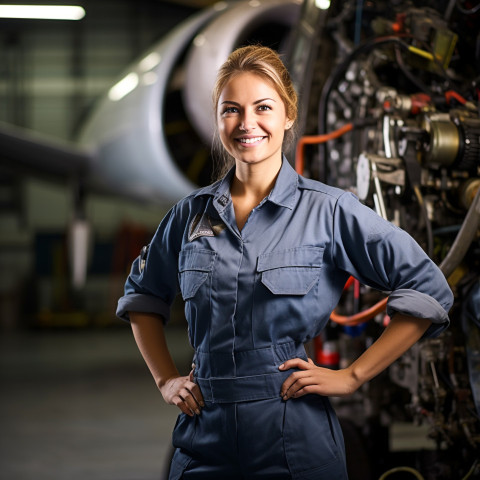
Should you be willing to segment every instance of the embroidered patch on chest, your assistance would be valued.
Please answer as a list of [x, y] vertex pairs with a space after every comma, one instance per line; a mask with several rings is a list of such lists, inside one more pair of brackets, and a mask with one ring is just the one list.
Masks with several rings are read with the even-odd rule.
[[220, 220], [216, 220], [211, 218], [207, 214], [203, 213], [204, 214], [196, 214], [191, 223], [190, 224], [188, 238], [189, 242], [191, 242], [197, 238], [204, 236], [208, 236], [212, 237], [217, 235], [225, 229], [225, 224]]

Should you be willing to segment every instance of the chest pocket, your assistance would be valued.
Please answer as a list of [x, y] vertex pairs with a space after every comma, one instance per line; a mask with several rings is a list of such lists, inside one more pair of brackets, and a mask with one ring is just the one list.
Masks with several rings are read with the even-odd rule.
[[264, 254], [258, 257], [257, 270], [261, 275], [261, 281], [273, 294], [282, 295], [306, 295], [319, 279], [323, 258], [324, 247], [301, 247], [280, 251], [276, 251]]
[[210, 250], [200, 249], [188, 249], [180, 252], [179, 257], [179, 281], [181, 293], [184, 300], [191, 298], [195, 295], [200, 287], [207, 279], [213, 268], [216, 256], [216, 252]]

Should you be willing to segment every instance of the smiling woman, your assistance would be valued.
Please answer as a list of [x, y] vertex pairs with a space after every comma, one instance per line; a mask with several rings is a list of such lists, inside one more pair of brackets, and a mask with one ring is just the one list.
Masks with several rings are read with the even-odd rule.
[[[287, 71], [276, 53], [267, 47], [251, 46], [235, 50], [220, 70], [213, 97], [219, 139], [234, 165], [218, 182], [196, 191], [175, 205], [163, 220], [145, 255], [135, 261], [117, 310], [119, 317], [131, 320], [134, 337], [165, 401], [182, 410], [172, 435], [175, 448], [169, 480], [206, 479], [347, 480], [347, 474], [342, 430], [327, 397], [349, 395], [388, 366], [423, 335], [434, 335], [447, 327], [452, 295], [443, 275], [412, 238], [365, 207], [352, 194], [297, 175], [282, 153], [282, 146], [293, 130], [297, 115], [296, 96]], [[381, 337], [349, 367], [336, 371], [318, 367], [306, 355], [304, 343], [321, 333], [342, 293], [344, 284], [350, 275], [377, 289], [392, 291], [387, 308], [392, 320]], [[169, 353], [163, 331], [178, 284], [184, 301], [190, 341], [195, 350], [192, 372], [187, 376], [180, 376]]]
[[262, 165], [263, 168], [279, 171], [282, 160], [282, 147], [285, 131], [292, 122], [287, 118], [284, 104], [271, 83], [252, 73], [244, 73], [235, 76], [224, 88], [219, 100], [217, 119], [218, 128], [221, 141], [225, 148], [236, 161], [238, 169], [242, 169], [244, 163], [251, 167], [255, 164], [259, 167], [262, 162], [269, 162], [269, 165]]
[[[271, 151], [281, 147], [277, 152], [281, 159], [281, 150], [291, 145], [295, 138], [295, 127], [297, 116], [297, 95], [287, 70], [277, 54], [270, 49], [253, 46], [235, 50], [219, 70], [216, 83], [213, 90], [213, 101], [217, 128], [214, 143], [221, 153], [219, 157], [223, 163], [219, 168], [219, 176], [223, 176], [234, 163], [235, 155], [224, 142], [226, 130], [235, 128], [235, 121], [241, 123], [237, 125], [237, 142], [256, 145], [256, 141], [267, 139]], [[270, 136], [267, 131], [262, 131], [262, 127], [273, 129], [276, 137]], [[251, 98], [247, 98], [250, 93]]]

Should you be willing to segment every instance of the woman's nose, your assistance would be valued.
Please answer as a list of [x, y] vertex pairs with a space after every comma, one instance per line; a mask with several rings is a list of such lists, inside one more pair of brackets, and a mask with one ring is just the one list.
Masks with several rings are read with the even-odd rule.
[[239, 128], [243, 131], [247, 133], [248, 132], [255, 128], [254, 122], [252, 116], [249, 114], [244, 114], [241, 119], [241, 122]]

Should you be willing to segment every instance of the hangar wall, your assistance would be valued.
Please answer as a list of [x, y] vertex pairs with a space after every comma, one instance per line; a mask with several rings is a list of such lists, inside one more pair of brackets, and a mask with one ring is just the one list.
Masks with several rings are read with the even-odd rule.
[[[122, 242], [141, 231], [146, 239], [150, 236], [164, 213], [163, 209], [98, 195], [88, 195], [86, 209], [87, 217], [92, 225], [92, 252], [89, 267], [91, 271], [86, 290], [80, 299], [68, 289], [68, 261], [66, 247], [67, 229], [72, 216], [73, 200], [71, 186], [33, 177], [10, 170], [0, 163], [0, 327], [20, 327], [33, 324], [47, 326], [114, 322], [112, 307], [125, 277], [124, 258], [113, 265], [115, 252], [123, 249]], [[109, 0], [85, 0], [79, 3], [86, 9], [86, 16], [79, 22], [44, 20], [20, 20], [0, 19], [0, 121], [22, 127], [66, 141], [74, 141], [80, 127], [95, 103], [114, 83], [126, 66], [150, 45], [199, 8], [194, 3], [189, 5], [180, 2]], [[87, 315], [79, 321], [64, 315], [67, 309], [76, 312], [80, 304], [87, 304]], [[45, 249], [55, 249], [57, 254], [48, 265]], [[61, 311], [63, 320], [55, 319], [57, 311]], [[43, 320], [39, 320], [39, 311], [44, 311]], [[93, 302], [86, 302], [85, 298], [96, 298]], [[125, 233], [122, 239], [118, 234], [121, 229]]]

